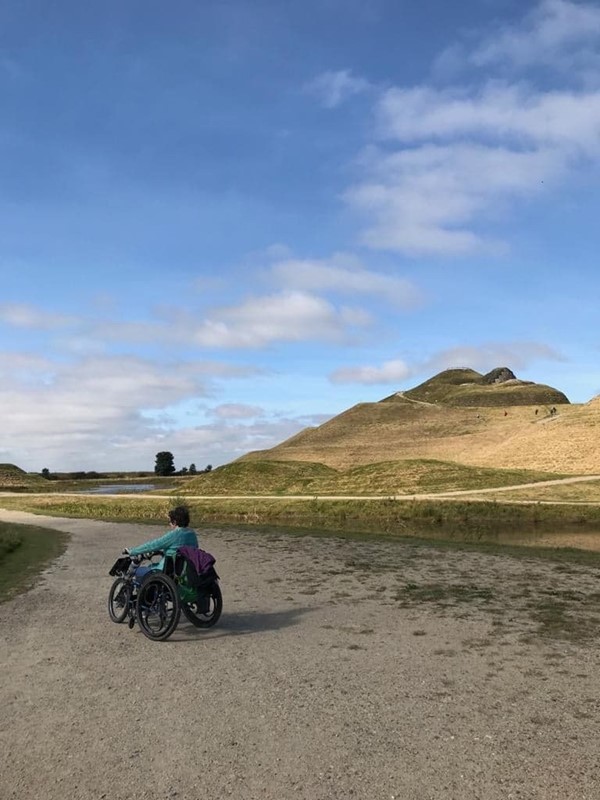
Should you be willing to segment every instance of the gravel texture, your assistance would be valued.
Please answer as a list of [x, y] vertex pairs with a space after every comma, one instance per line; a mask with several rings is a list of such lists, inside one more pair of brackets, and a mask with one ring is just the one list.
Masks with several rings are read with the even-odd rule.
[[0, 798], [63, 800], [201, 799], [206, 798], [341, 800], [497, 800], [598, 800], [598, 766], [598, 575], [594, 568], [406, 544], [281, 535], [214, 529], [200, 531], [201, 545], [217, 557], [225, 608], [218, 626], [203, 632], [183, 620], [169, 641], [156, 644], [125, 625], [114, 625], [107, 616], [108, 570], [122, 549], [158, 534], [163, 528], [43, 517], [0, 510], [1, 520], [33, 523], [72, 532], [69, 548], [30, 591], [0, 606]]

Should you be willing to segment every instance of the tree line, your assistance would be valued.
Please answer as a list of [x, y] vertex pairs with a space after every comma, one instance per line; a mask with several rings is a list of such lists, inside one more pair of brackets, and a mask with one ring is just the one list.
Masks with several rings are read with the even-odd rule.
[[[197, 469], [196, 464], [192, 463], [177, 470], [175, 466], [173, 453], [169, 451], [162, 451], [156, 454], [154, 470], [154, 475], [161, 476], [192, 475], [207, 473], [212, 471], [212, 465], [208, 464], [204, 469]], [[73, 480], [86, 479], [106, 479], [115, 477], [114, 473], [108, 474], [95, 471], [80, 471], [60, 473], [52, 473], [46, 466], [41, 471], [40, 475], [49, 480], [61, 480], [69, 479]], [[146, 472], [136, 472], [137, 477], [146, 477], [152, 473]], [[132, 473], [121, 473], [122, 477], [130, 477]]]

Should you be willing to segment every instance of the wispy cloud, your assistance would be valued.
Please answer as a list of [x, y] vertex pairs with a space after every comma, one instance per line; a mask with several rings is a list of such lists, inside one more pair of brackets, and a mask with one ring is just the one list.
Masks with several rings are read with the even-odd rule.
[[71, 326], [76, 323], [76, 318], [62, 314], [57, 314], [43, 311], [28, 304], [21, 304], [13, 303], [0, 305], [0, 322], [16, 327], [26, 329], [34, 329], [50, 331]]
[[565, 360], [563, 355], [553, 347], [542, 343], [531, 341], [516, 341], [507, 343], [495, 342], [486, 343], [478, 346], [459, 346], [441, 351], [434, 355], [419, 367], [420, 371], [437, 371], [450, 368], [463, 367], [474, 369], [478, 371], [487, 372], [494, 368], [506, 366], [516, 371], [525, 369], [540, 361], [550, 361], [559, 362]]
[[306, 292], [296, 291], [286, 291], [250, 299], [236, 307], [230, 307], [215, 311], [195, 329], [188, 332], [190, 338], [197, 345], [220, 348], [251, 348], [262, 347], [277, 342], [293, 342], [323, 340], [340, 342], [346, 340], [353, 329], [366, 326], [370, 321], [368, 315], [360, 309], [338, 308], [326, 300]]
[[335, 108], [351, 97], [368, 90], [372, 85], [366, 79], [353, 75], [351, 71], [347, 70], [326, 71], [305, 85], [305, 91], [317, 97], [326, 108]]
[[[69, 361], [42, 358], [24, 353], [4, 353], [0, 354], [0, 413], [5, 422], [2, 446], [6, 457], [29, 469], [40, 469], [44, 466], [57, 469], [112, 469], [134, 465], [151, 468], [155, 452], [164, 448], [167, 437], [170, 450], [176, 441], [182, 453], [198, 464], [202, 450], [193, 450], [203, 442], [213, 442], [221, 436], [228, 438], [223, 460], [234, 457], [238, 446], [247, 448], [249, 442], [257, 433], [238, 431], [236, 446], [234, 432], [226, 433], [218, 427], [227, 419], [226, 410], [216, 414], [217, 422], [201, 430], [188, 427], [186, 436], [180, 432], [172, 411], [178, 404], [210, 397], [214, 392], [213, 378], [248, 377], [246, 369], [235, 370], [226, 365], [177, 361], [163, 364], [135, 356], [109, 356], [81, 358]], [[273, 445], [281, 428], [286, 435], [289, 428], [277, 421], [273, 434]], [[32, 458], [41, 458], [49, 463], [36, 464]], [[241, 414], [230, 418], [234, 421], [246, 420]], [[264, 420], [263, 433], [266, 438], [269, 425]]]
[[459, 346], [441, 351], [422, 362], [408, 363], [402, 359], [388, 360], [379, 365], [364, 365], [339, 369], [331, 373], [329, 378], [332, 383], [345, 383], [369, 385], [380, 384], [398, 384], [410, 377], [419, 374], [431, 375], [446, 369], [457, 368], [470, 368], [478, 371], [487, 372], [497, 367], [506, 366], [514, 370], [524, 369], [539, 361], [563, 361], [563, 357], [556, 349], [541, 343], [525, 341], [508, 343], [488, 343], [477, 346]]
[[334, 371], [330, 376], [331, 382], [339, 384], [346, 383], [352, 383], [368, 385], [398, 383], [410, 376], [412, 372], [409, 366], [403, 360], [391, 360], [385, 362], [379, 366], [361, 366], [344, 368]]
[[[481, 85], [466, 84], [440, 90], [430, 86], [396, 87], [381, 92], [377, 101], [374, 143], [361, 157], [362, 177], [343, 195], [350, 206], [364, 215], [367, 222], [361, 241], [373, 248], [394, 250], [412, 255], [460, 255], [485, 250], [497, 251], [500, 243], [481, 233], [480, 226], [501, 203], [527, 199], [549, 190], [578, 170], [595, 161], [600, 153], [600, 72], [593, 87], [546, 90], [525, 82], [510, 84], [495, 79], [487, 73]], [[468, 59], [486, 59], [492, 67], [501, 54], [515, 53], [532, 37], [535, 44], [527, 51], [532, 60], [543, 50], [543, 41], [572, 50], [581, 37], [598, 44], [600, 40], [600, 9], [559, 0], [548, 0], [526, 19], [521, 28], [504, 32], [464, 57]]]
[[422, 302], [422, 294], [415, 284], [403, 278], [367, 269], [354, 257], [339, 255], [327, 260], [287, 259], [272, 266], [272, 273], [275, 279], [289, 288], [306, 291], [327, 292], [331, 291], [340, 294], [371, 295], [397, 306], [408, 309], [413, 308]]
[[225, 420], [235, 420], [254, 419], [263, 417], [265, 413], [261, 407], [240, 403], [227, 403], [216, 406], [209, 411], [209, 415]]
[[390, 89], [384, 93], [378, 107], [381, 137], [408, 143], [451, 140], [457, 137], [467, 137], [471, 140], [492, 139], [497, 142], [504, 141], [520, 149], [560, 146], [581, 154], [595, 154], [600, 145], [600, 88], [593, 91], [538, 91], [522, 86], [488, 83], [474, 93], [463, 89], [448, 89], [440, 91], [426, 87], [407, 89]]
[[209, 461], [218, 464], [229, 461], [250, 450], [271, 447], [311, 423], [304, 417], [269, 415], [259, 407], [241, 403], [223, 403], [198, 414], [199, 419], [212, 418], [208, 423], [182, 424], [175, 411], [178, 404], [205, 399], [213, 393], [205, 374], [209, 365], [177, 362], [161, 364], [137, 357], [99, 357], [55, 362], [24, 353], [0, 353], [0, 413], [5, 423], [2, 444], [2, 458], [29, 470], [122, 469], [152, 469], [156, 452], [167, 448], [175, 454], [177, 467], [193, 462], [202, 467]]
[[[372, 321], [370, 315], [363, 309], [334, 302], [302, 288], [337, 289], [339, 294], [348, 291], [382, 294], [387, 290], [391, 298], [408, 305], [416, 300], [417, 292], [408, 282], [359, 269], [327, 268], [320, 274], [320, 266], [315, 262], [306, 262], [306, 269], [294, 277], [289, 268], [296, 262], [288, 262], [277, 272], [276, 282], [290, 287], [278, 292], [251, 297], [236, 305], [211, 309], [196, 313], [189, 308], [166, 314], [156, 311], [147, 320], [91, 319], [54, 315], [33, 306], [0, 306], [0, 321], [13, 327], [46, 330], [52, 333], [65, 328], [52, 340], [56, 349], [74, 356], [89, 357], [107, 355], [115, 342], [138, 345], [159, 344], [171, 349], [181, 344], [208, 349], [258, 349], [281, 342], [325, 341], [342, 343], [351, 341], [358, 331], [370, 325]], [[205, 362], [210, 373], [215, 374], [215, 361]]]
[[[565, 65], [565, 60], [572, 65], [574, 55], [577, 59], [586, 45], [594, 46], [600, 33], [600, 8], [596, 5], [565, 0], [544, 0], [531, 10], [520, 27], [506, 27], [494, 37], [485, 40], [473, 51], [470, 61], [480, 66], [507, 61], [516, 66], [544, 63], [554, 66]], [[599, 58], [596, 50], [595, 59]], [[576, 46], [579, 52], [573, 51]]]

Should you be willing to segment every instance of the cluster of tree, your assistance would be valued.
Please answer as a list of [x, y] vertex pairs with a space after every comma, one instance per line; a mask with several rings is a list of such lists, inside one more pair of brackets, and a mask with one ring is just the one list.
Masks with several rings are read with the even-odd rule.
[[213, 466], [209, 464], [204, 470], [198, 470], [194, 462], [187, 467], [183, 467], [179, 470], [175, 470], [174, 457], [170, 451], [162, 451], [156, 454], [155, 466], [154, 471], [156, 475], [161, 476], [188, 475], [210, 472]]
[[[205, 469], [198, 470], [195, 463], [191, 463], [188, 468], [186, 465], [177, 471], [174, 464], [174, 457], [172, 453], [168, 451], [162, 451], [156, 454], [156, 461], [154, 469], [154, 474], [160, 476], [191, 475], [206, 473], [212, 471], [212, 465], [207, 465]], [[69, 480], [92, 479], [104, 479], [116, 477], [114, 473], [109, 474], [92, 471], [82, 471], [59, 473], [51, 473], [49, 469], [45, 467], [41, 471], [41, 476], [48, 480]], [[153, 474], [146, 472], [139, 472], [135, 474], [139, 477], [143, 477]], [[123, 473], [121, 477], [130, 477], [132, 473]]]
[[43, 468], [41, 472], [41, 476], [48, 480], [68, 480], [91, 479], [103, 479], [107, 477], [105, 474], [94, 471], [80, 471], [60, 473], [51, 473], [48, 468]]

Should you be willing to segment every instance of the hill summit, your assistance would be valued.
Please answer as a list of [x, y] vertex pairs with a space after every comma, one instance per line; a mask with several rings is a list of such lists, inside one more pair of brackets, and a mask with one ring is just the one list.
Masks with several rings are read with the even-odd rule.
[[399, 394], [416, 401], [470, 407], [531, 405], [540, 404], [564, 404], [570, 402], [563, 393], [546, 385], [518, 379], [508, 367], [498, 367], [483, 375], [471, 369], [448, 369], [431, 378], [413, 389]]

